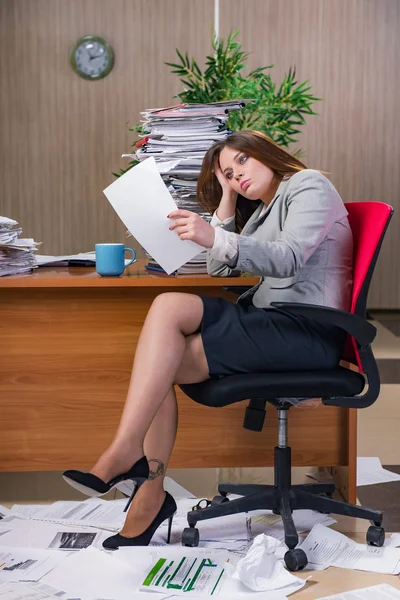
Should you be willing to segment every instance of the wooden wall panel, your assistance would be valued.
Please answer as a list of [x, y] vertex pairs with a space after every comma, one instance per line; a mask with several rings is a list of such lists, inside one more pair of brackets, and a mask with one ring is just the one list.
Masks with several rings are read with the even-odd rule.
[[[43, 254], [60, 254], [91, 250], [98, 241], [125, 241], [125, 229], [101, 191], [114, 180], [112, 173], [129, 162], [119, 156], [129, 151], [134, 136], [127, 129], [127, 123], [138, 123], [141, 109], [174, 103], [173, 96], [182, 88], [178, 79], [163, 62], [175, 62], [175, 47], [199, 57], [200, 64], [211, 49], [211, 34], [213, 18], [213, 0], [116, 0], [6, 0], [0, 2], [0, 153], [1, 162], [0, 193], [0, 213], [19, 220], [24, 228], [24, 234], [43, 242], [41, 250]], [[102, 35], [113, 46], [115, 53], [115, 67], [105, 79], [93, 82], [83, 80], [74, 73], [69, 63], [70, 51], [78, 38], [86, 34]]]
[[[400, 71], [398, 64], [400, 53], [400, 2], [396, 0], [266, 0], [220, 0], [220, 34], [224, 37], [232, 30], [240, 29], [240, 40], [247, 51], [252, 53], [247, 64], [252, 68], [273, 63], [272, 77], [279, 82], [291, 64], [296, 66], [299, 80], [310, 79], [316, 96], [323, 98], [323, 102], [317, 103], [318, 117], [310, 117], [296, 147], [301, 147], [306, 153], [304, 160], [311, 167], [328, 171], [344, 201], [375, 200], [387, 202], [400, 211], [400, 126], [399, 109]], [[370, 292], [369, 307], [400, 309], [400, 221], [396, 213], [385, 240]]]

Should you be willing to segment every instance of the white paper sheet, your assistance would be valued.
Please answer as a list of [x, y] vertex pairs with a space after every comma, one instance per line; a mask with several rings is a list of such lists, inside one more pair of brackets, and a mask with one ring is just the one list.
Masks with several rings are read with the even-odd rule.
[[0, 523], [4, 518], [9, 516], [12, 515], [12, 512], [7, 508], [1, 505], [0, 506]]
[[396, 574], [400, 573], [400, 549], [388, 547], [375, 547], [357, 543], [351, 540], [344, 535], [319, 524], [314, 527], [310, 533], [300, 546], [305, 552], [310, 562], [317, 564], [388, 574]]
[[126, 504], [126, 499], [111, 501], [104, 500], [97, 498], [90, 498], [82, 502], [76, 501], [59, 501], [49, 505], [40, 505], [36, 506], [14, 505], [11, 509], [13, 513], [28, 516], [32, 519], [59, 523], [89, 526], [116, 531], [122, 528], [126, 516], [123, 510]]
[[78, 526], [69, 526], [62, 524], [56, 524], [47, 522], [28, 520], [23, 520], [18, 527], [14, 527], [10, 524], [5, 532], [1, 531], [2, 526], [0, 521], [0, 541], [3, 546], [13, 547], [50, 549], [72, 551], [76, 551], [91, 546], [102, 549], [102, 542], [113, 533], [109, 531], [97, 530], [94, 528]]
[[[235, 514], [197, 522], [196, 526], [200, 533], [200, 547], [214, 549], [228, 549], [241, 555], [246, 552], [252, 540], [249, 525], [249, 521], [245, 514]], [[192, 507], [197, 504], [199, 498], [180, 498], [177, 502], [177, 512], [174, 517], [172, 526], [171, 541], [172, 545], [181, 545], [182, 530], [188, 526], [187, 519], [187, 512], [192, 510]], [[166, 545], [167, 525], [167, 521], [165, 521], [156, 532], [151, 541], [152, 546]]]
[[[207, 548], [192, 548], [188, 547], [184, 549], [185, 555], [191, 557], [205, 557], [209, 556], [216, 557], [225, 561], [229, 558], [228, 568], [228, 576], [225, 581], [218, 598], [221, 600], [248, 600], [249, 594], [256, 600], [287, 600], [286, 594], [292, 593], [289, 588], [285, 594], [283, 591], [259, 592], [249, 592], [249, 589], [239, 581], [232, 578], [231, 576], [239, 559], [226, 551], [219, 551], [215, 552]], [[145, 548], [122, 547], [115, 554], [116, 558], [130, 565], [135, 565], [137, 561], [137, 557], [143, 561], [146, 554], [150, 559], [154, 561], [161, 556], [165, 556], [169, 558], [174, 559], [182, 555], [182, 547], [176, 547], [166, 546], [161, 549], [157, 549], [149, 547]], [[142, 596], [138, 596], [138, 600]], [[147, 596], [143, 596], [144, 600]]]
[[[7, 583], [0, 584], [0, 600], [68, 600], [67, 595], [61, 591], [51, 586], [49, 586], [40, 582], [9, 582]], [[76, 598], [72, 600], [80, 600]]]
[[189, 240], [181, 240], [175, 230], [169, 230], [171, 220], [166, 217], [171, 212], [178, 209], [170, 193], [166, 187], [158, 171], [154, 158], [151, 157], [130, 169], [104, 190], [105, 195], [129, 231], [166, 272], [170, 274], [202, 251], [203, 247]]
[[[90, 547], [65, 558], [63, 562], [51, 572], [44, 577], [42, 581], [66, 592], [69, 597], [96, 598], [118, 600], [126, 600], [132, 598], [142, 598], [137, 592], [142, 576], [151, 563], [151, 558], [144, 548], [138, 548], [139, 552], [135, 552], [135, 560], [131, 566], [113, 556], [119, 552], [102, 552]], [[157, 593], [143, 596], [143, 600], [161, 600], [170, 594], [161, 595]]]
[[9, 581], [38, 581], [45, 575], [60, 564], [67, 556], [61, 552], [40, 550], [36, 549], [12, 548], [4, 546], [0, 546], [0, 582]]
[[385, 544], [383, 545], [390, 547], [399, 547], [400, 545], [400, 533], [392, 533], [390, 537], [385, 539]]
[[318, 600], [400, 600], [400, 590], [396, 589], [392, 586], [387, 584], [381, 584], [374, 586], [350, 591], [321, 598]]
[[374, 485], [372, 484], [384, 483], [394, 481], [400, 481], [400, 474], [395, 473], [383, 468], [380, 459], [377, 457], [357, 457], [357, 486]]
[[200, 541], [199, 547], [205, 549], [209, 549], [209, 551], [224, 550], [240, 558], [246, 555], [250, 547], [252, 542], [247, 540], [233, 540], [224, 539], [220, 540], [206, 540]]
[[11, 509], [11, 513], [16, 516], [20, 518], [31, 518], [41, 509], [47, 507], [47, 505], [42, 505], [14, 504]]
[[[264, 515], [251, 516], [251, 531], [254, 536], [264, 533], [277, 539], [284, 542], [284, 532], [283, 523], [281, 517], [269, 512]], [[322, 514], [318, 512], [306, 509], [294, 510], [292, 515], [297, 532], [302, 533], [310, 531], [315, 525], [319, 523], [326, 526], [336, 523], [336, 520], [329, 515]]]
[[[277, 590], [260, 592], [252, 592], [241, 582], [229, 577], [226, 581], [222, 590], [217, 600], [249, 600], [250, 598], [254, 600], [288, 600], [288, 596], [297, 590], [289, 587], [281, 590]], [[293, 600], [297, 597], [295, 595]]]

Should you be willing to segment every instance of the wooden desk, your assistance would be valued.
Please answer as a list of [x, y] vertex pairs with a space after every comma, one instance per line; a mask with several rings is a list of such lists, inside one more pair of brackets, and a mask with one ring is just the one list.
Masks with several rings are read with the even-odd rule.
[[[235, 295], [223, 290], [224, 286], [254, 285], [259, 278], [214, 278], [204, 275], [175, 277], [147, 274], [143, 261], [138, 261], [121, 278], [101, 278], [93, 268], [40, 268], [32, 274], [0, 278], [0, 471], [35, 471], [89, 468], [111, 440], [119, 420], [126, 394], [136, 345], [145, 316], [155, 296], [170, 290], [237, 299]], [[177, 389], [179, 405], [179, 430], [170, 466], [178, 468], [191, 467], [257, 467], [273, 465], [273, 448], [277, 440], [276, 410], [268, 405], [265, 427], [260, 434], [242, 429], [245, 402], [216, 410], [197, 405]], [[342, 493], [355, 500], [356, 424], [353, 412], [334, 407], [290, 410], [289, 435], [294, 465], [335, 466]]]

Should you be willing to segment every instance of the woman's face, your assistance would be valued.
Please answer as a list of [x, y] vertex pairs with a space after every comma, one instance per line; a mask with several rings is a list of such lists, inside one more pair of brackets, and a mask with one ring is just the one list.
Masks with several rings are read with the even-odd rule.
[[219, 162], [222, 173], [234, 191], [246, 198], [250, 200], [262, 200], [268, 203], [271, 199], [271, 188], [275, 187], [276, 179], [272, 170], [256, 159], [248, 156], [242, 151], [228, 147], [224, 147], [219, 156]]

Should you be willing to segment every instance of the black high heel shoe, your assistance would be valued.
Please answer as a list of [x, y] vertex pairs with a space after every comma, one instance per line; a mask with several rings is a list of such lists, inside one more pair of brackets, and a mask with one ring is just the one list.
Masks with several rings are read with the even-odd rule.
[[86, 495], [92, 497], [98, 497], [104, 495], [119, 483], [126, 480], [130, 480], [136, 483], [135, 487], [123, 512], [128, 510], [130, 504], [139, 487], [149, 478], [149, 464], [145, 456], [140, 459], [126, 472], [115, 477], [107, 483], [106, 483], [95, 475], [76, 470], [68, 470], [63, 473], [63, 479], [74, 488]]
[[162, 522], [169, 518], [167, 539], [167, 543], [170, 543], [172, 522], [173, 521], [173, 517], [177, 509], [176, 503], [173, 497], [166, 491], [166, 496], [158, 514], [146, 530], [141, 534], [135, 537], [129, 538], [119, 534], [112, 536], [103, 541], [103, 548], [110, 550], [115, 550], [122, 546], [148, 546], [155, 532]]

